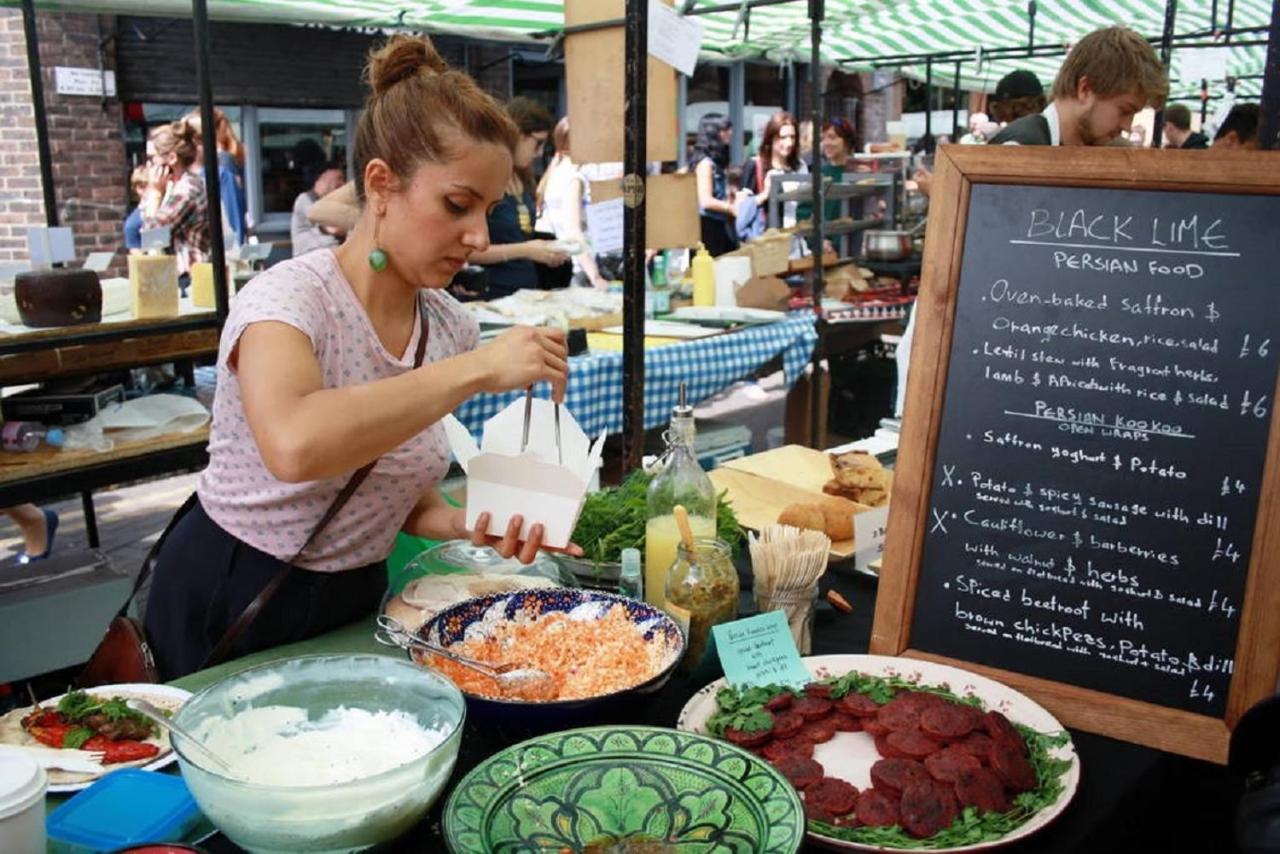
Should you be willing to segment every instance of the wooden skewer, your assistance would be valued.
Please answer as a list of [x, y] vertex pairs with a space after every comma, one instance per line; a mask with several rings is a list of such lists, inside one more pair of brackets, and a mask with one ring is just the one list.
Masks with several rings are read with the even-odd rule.
[[682, 540], [685, 547], [691, 554], [694, 550], [695, 546], [694, 538], [686, 509], [681, 505], [676, 505], [673, 510], [677, 525], [680, 531]]

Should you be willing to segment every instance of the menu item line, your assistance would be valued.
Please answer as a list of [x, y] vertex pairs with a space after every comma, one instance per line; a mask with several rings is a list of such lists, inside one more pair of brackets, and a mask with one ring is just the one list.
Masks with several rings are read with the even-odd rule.
[[1076, 419], [1039, 414], [1026, 413], [1009, 410], [1004, 410], [1004, 415], [1009, 416], [1050, 421], [1057, 423], [1091, 427], [1103, 427], [1112, 429], [1129, 431], [1172, 438], [1196, 439], [1194, 435], [1186, 433], [1144, 428], [1123, 422], [1118, 415], [1112, 422], [1096, 420], [1090, 418]]

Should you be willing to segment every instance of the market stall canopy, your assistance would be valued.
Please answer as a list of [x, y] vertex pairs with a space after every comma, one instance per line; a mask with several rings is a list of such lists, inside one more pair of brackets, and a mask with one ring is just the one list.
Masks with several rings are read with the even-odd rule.
[[[868, 70], [893, 57], [955, 51], [982, 51], [1027, 45], [1031, 25], [1027, 2], [1018, 0], [827, 0], [822, 43], [825, 58], [854, 70]], [[399, 28], [504, 40], [533, 41], [561, 30], [564, 24], [562, 0], [406, 0], [397, 4], [374, 0], [208, 0], [209, 17], [214, 20], [320, 24], [332, 26]], [[782, 62], [809, 60], [810, 29], [807, 1], [698, 15], [705, 24], [703, 56], [722, 59], [759, 58]], [[1034, 39], [1038, 46], [1067, 45], [1097, 27], [1123, 23], [1152, 38], [1163, 31], [1166, 0], [1038, 0]], [[1004, 74], [1021, 67], [1032, 71], [1048, 86], [1061, 62], [1061, 56], [967, 60], [961, 67], [961, 88], [990, 91]], [[36, 0], [37, 9], [187, 17], [192, 9], [188, 0]], [[1209, 42], [1209, 32], [1227, 27], [1227, 4], [1213, 0], [1180, 0], [1176, 20], [1178, 34], [1205, 33], [1196, 43]], [[1239, 97], [1256, 98], [1260, 92], [1265, 46], [1229, 47], [1225, 76], [1240, 78], [1236, 91]], [[1175, 49], [1172, 62], [1173, 98], [1198, 99], [1201, 78], [1194, 68], [1204, 49]], [[1233, 29], [1269, 26], [1271, 0], [1234, 0]], [[954, 60], [934, 64], [935, 85], [954, 86]], [[900, 69], [909, 77], [925, 79], [923, 58]], [[700, 0], [685, 4], [693, 9], [726, 5], [724, 0]], [[1210, 79], [1211, 89], [1221, 92], [1224, 81]], [[17, 0], [0, 0], [0, 5], [17, 6]], [[1236, 39], [1265, 38], [1265, 33]]]

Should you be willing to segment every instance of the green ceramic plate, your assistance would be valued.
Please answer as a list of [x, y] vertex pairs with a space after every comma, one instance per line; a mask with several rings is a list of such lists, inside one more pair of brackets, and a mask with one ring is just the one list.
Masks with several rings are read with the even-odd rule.
[[734, 746], [696, 734], [660, 728], [615, 726], [579, 729], [537, 737], [497, 753], [471, 771], [455, 789], [444, 810], [444, 830], [449, 849], [457, 854], [581, 851], [589, 845], [627, 841], [664, 842], [680, 854], [795, 854], [806, 831], [802, 805], [793, 787], [768, 764]]

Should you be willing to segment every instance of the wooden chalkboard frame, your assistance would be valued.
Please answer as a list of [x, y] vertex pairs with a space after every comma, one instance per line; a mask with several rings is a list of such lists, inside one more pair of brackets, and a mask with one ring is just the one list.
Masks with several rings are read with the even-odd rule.
[[1218, 763], [1226, 762], [1232, 728], [1253, 704], [1275, 693], [1280, 675], [1280, 469], [1280, 418], [1273, 409], [1232, 679], [1223, 717], [1203, 715], [912, 649], [912, 625], [923, 552], [949, 364], [971, 189], [975, 183], [1269, 195], [1280, 195], [1280, 173], [1275, 155], [1264, 152], [1153, 151], [1086, 148], [943, 146], [937, 155], [915, 334], [903, 429], [899, 444], [886, 546], [870, 647], [872, 653], [903, 656], [955, 665], [1003, 682], [1035, 698], [1068, 726]]

